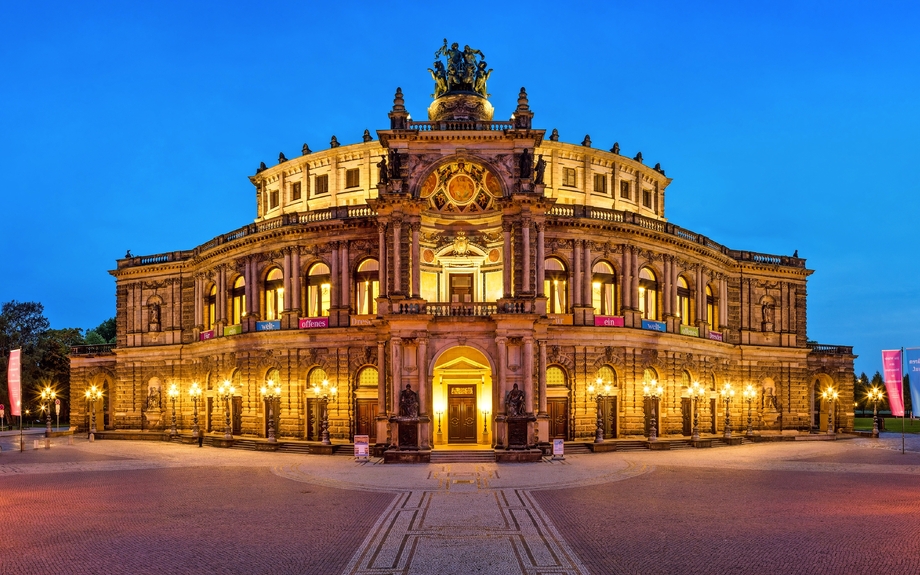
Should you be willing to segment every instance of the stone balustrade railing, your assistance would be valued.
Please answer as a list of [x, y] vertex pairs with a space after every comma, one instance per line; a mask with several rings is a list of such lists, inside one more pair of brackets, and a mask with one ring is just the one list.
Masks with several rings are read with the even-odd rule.
[[95, 345], [81, 345], [71, 346], [70, 355], [75, 356], [107, 355], [114, 354], [114, 349], [116, 344], [97, 344]]
[[514, 124], [510, 121], [460, 121], [453, 120], [449, 121], [408, 121], [408, 129], [422, 131], [500, 131], [514, 129]]
[[853, 347], [851, 346], [846, 346], [822, 344], [809, 342], [806, 347], [810, 348], [812, 353], [828, 355], [852, 355]]

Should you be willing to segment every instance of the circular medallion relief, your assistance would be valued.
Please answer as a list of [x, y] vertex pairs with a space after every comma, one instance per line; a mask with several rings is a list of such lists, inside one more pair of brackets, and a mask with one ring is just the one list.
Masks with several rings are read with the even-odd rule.
[[464, 204], [469, 202], [474, 196], [476, 185], [472, 178], [466, 175], [461, 174], [453, 178], [448, 185], [448, 192], [451, 199], [459, 204]]
[[499, 261], [500, 257], [500, 253], [498, 249], [491, 249], [488, 255], [488, 260], [493, 263]]
[[423, 253], [423, 259], [426, 263], [430, 263], [434, 261], [434, 255], [433, 251], [429, 249], [425, 249]]
[[428, 198], [435, 189], [437, 185], [437, 177], [436, 173], [432, 173], [425, 181], [422, 187], [420, 194], [420, 198]]
[[487, 171], [485, 180], [486, 186], [488, 190], [493, 196], [498, 197], [502, 197], [502, 188], [497, 178], [491, 171]]

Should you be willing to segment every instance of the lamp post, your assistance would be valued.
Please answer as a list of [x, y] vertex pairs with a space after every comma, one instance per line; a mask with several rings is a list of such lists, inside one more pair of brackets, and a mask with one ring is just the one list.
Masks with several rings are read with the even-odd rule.
[[483, 413], [483, 443], [488, 444], [490, 443], [490, 438], [488, 426], [489, 417], [490, 411], [486, 410]]
[[883, 394], [882, 390], [876, 386], [875, 386], [868, 391], [868, 398], [873, 404], [873, 423], [872, 438], [879, 438], [879, 433], [877, 409], [878, 402], [882, 400]]
[[649, 440], [651, 442], [657, 441], [657, 430], [656, 411], [657, 403], [663, 392], [663, 388], [658, 384], [656, 380], [652, 380], [648, 383], [644, 384], [643, 389], [643, 396], [651, 399], [652, 403], [651, 419], [650, 423]]
[[223, 400], [225, 405], [225, 434], [224, 439], [231, 440], [232, 436], [230, 414], [230, 400], [236, 390], [227, 379], [219, 387], [217, 391], [219, 398]]
[[692, 399], [693, 415], [692, 442], [700, 441], [699, 422], [699, 408], [698, 404], [700, 399], [708, 392], [698, 381], [694, 381], [689, 389], [689, 393]]
[[273, 409], [274, 400], [280, 397], [281, 389], [280, 384], [276, 384], [273, 380], [269, 380], [266, 386], [263, 386], [260, 391], [264, 399], [268, 400], [268, 436], [267, 441], [270, 443], [276, 443], [274, 424]]
[[748, 384], [745, 388], [742, 393], [744, 399], [747, 403], [748, 410], [747, 427], [746, 437], [751, 438], [753, 437], [752, 422], [752, 400], [756, 397], [757, 393], [752, 385]]
[[189, 394], [191, 397], [193, 404], [193, 423], [192, 434], [193, 438], [199, 438], [200, 432], [198, 421], [198, 414], [197, 403], [202, 391], [198, 383], [197, 382], [193, 382], [189, 389]]
[[178, 387], [175, 383], [171, 383], [168, 392], [172, 405], [172, 422], [170, 435], [174, 436], [178, 435], [177, 429], [176, 410], [176, 400], [179, 395], [180, 391]]
[[[594, 394], [597, 389], [595, 397], [596, 403], [596, 435], [594, 443], [604, 443], [604, 414], [602, 408], [602, 400], [610, 395], [611, 387], [610, 383], [604, 384], [602, 378], [598, 377], [596, 381], [597, 387], [593, 384], [589, 384], [587, 390], [590, 396]], [[604, 389], [603, 393], [599, 390], [602, 385]]]
[[312, 389], [316, 397], [321, 398], [323, 405], [322, 430], [321, 439], [322, 445], [331, 445], [329, 437], [328, 426], [328, 404], [330, 396], [335, 397], [337, 393], [337, 387], [333, 385], [331, 386], [327, 379], [323, 379], [321, 385], [314, 385]]
[[95, 418], [95, 401], [102, 399], [103, 394], [101, 389], [98, 389], [96, 385], [92, 385], [85, 393], [85, 396], [90, 403], [90, 440], [94, 439], [94, 434], [96, 433]]
[[832, 387], [830, 386], [822, 392], [822, 396], [828, 403], [828, 432], [831, 436], [835, 436], [833, 417], [836, 406], [836, 402], [838, 398], [838, 392]]
[[725, 403], [725, 413], [724, 436], [725, 439], [729, 439], [732, 437], [732, 433], [730, 413], [730, 405], [735, 393], [735, 391], [730, 383], [726, 383], [723, 387], [720, 393]]
[[41, 392], [41, 397], [43, 401], [43, 405], [47, 406], [46, 409], [46, 437], [50, 437], [52, 431], [51, 422], [51, 405], [56, 396], [56, 392], [46, 385], [46, 386]]

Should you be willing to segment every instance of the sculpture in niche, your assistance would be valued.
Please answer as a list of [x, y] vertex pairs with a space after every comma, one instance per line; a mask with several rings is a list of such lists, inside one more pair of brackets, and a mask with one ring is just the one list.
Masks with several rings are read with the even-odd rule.
[[148, 319], [149, 327], [150, 331], [158, 331], [160, 323], [160, 305], [157, 303], [153, 303], [148, 306]]
[[521, 154], [519, 160], [519, 177], [523, 179], [530, 178], [533, 171], [532, 156], [528, 149], [525, 148]]
[[506, 402], [506, 415], [511, 417], [524, 415], [524, 393], [519, 388], [517, 382], [507, 394], [505, 404]]
[[405, 389], [400, 394], [400, 399], [399, 403], [400, 409], [400, 417], [417, 418], [419, 411], [419, 401], [418, 394], [411, 389], [411, 385], [407, 384]]
[[160, 388], [156, 386], [151, 386], [148, 391], [148, 395], [146, 401], [148, 410], [156, 409], [160, 409], [161, 405], [160, 398]]
[[383, 184], [388, 184], [389, 180], [386, 157], [382, 155], [380, 161], [376, 164], [379, 170], [379, 174], [378, 183]]
[[775, 307], [773, 303], [769, 301], [765, 301], [762, 305], [762, 310], [763, 326], [765, 330], [772, 328], [772, 324], [774, 323]]
[[390, 162], [390, 178], [395, 179], [400, 179], [401, 165], [401, 156], [397, 150], [389, 150]]
[[537, 184], [544, 184], [544, 176], [546, 165], [545, 161], [542, 154], [540, 154], [536, 163], [534, 178], [534, 182]]

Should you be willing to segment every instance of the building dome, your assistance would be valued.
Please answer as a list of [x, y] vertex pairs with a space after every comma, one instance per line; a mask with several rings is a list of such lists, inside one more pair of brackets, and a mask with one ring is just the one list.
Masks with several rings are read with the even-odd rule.
[[428, 117], [430, 121], [438, 122], [457, 121], [483, 121], [488, 122], [493, 120], [494, 108], [487, 98], [474, 92], [450, 92], [434, 100], [428, 109]]

